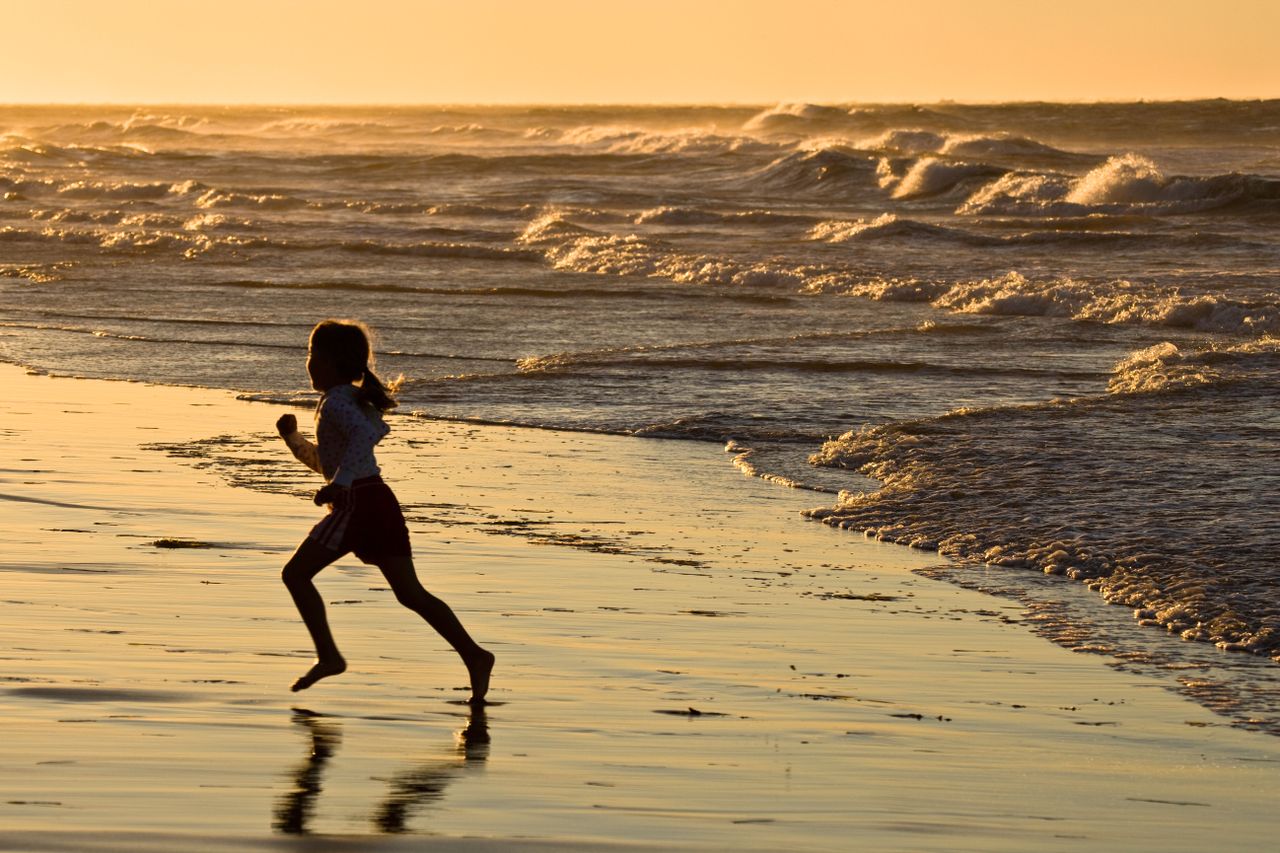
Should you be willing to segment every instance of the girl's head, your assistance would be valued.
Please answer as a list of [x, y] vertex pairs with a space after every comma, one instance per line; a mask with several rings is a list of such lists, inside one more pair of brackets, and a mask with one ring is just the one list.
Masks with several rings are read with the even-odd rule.
[[371, 334], [365, 325], [357, 321], [335, 320], [330, 319], [321, 322], [314, 327], [310, 335], [307, 367], [314, 389], [324, 392], [339, 384], [350, 383], [358, 384], [360, 401], [384, 412], [398, 405], [392, 396], [400, 384], [398, 380], [386, 387], [373, 372], [374, 359], [370, 344]]

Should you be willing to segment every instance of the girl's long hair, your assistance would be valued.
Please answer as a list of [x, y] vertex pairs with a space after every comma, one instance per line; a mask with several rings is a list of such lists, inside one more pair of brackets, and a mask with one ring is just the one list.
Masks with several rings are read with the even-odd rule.
[[374, 372], [374, 356], [371, 345], [372, 331], [360, 321], [328, 319], [317, 324], [311, 332], [310, 342], [311, 351], [334, 364], [341, 380], [358, 384], [357, 396], [360, 402], [382, 412], [387, 412], [398, 405], [394, 395], [403, 381], [402, 376], [385, 385]]

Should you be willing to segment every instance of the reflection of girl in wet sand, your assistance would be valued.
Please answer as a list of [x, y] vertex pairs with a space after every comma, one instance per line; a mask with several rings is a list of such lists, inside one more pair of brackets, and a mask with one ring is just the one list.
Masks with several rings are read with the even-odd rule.
[[[379, 832], [396, 834], [408, 832], [410, 819], [418, 810], [443, 799], [448, 784], [469, 766], [474, 767], [487, 761], [490, 741], [484, 705], [473, 705], [466, 717], [466, 727], [455, 733], [456, 743], [455, 756], [448, 759], [436, 759], [411, 766], [389, 778], [387, 794], [369, 819]], [[317, 806], [323, 790], [325, 770], [342, 740], [341, 722], [304, 709], [294, 708], [294, 722], [304, 727], [311, 738], [306, 758], [292, 774], [292, 788], [277, 801], [273, 816], [273, 829], [286, 834], [307, 834], [312, 831]]]
[[381, 833], [403, 833], [408, 831], [410, 819], [416, 811], [443, 798], [447, 784], [468, 766], [477, 766], [488, 760], [490, 740], [484, 705], [474, 705], [467, 715], [465, 728], [455, 733], [455, 758], [451, 760], [424, 762], [400, 772], [389, 779], [387, 795], [372, 816], [372, 823]]
[[328, 481], [315, 495], [316, 505], [329, 505], [329, 514], [316, 525], [285, 566], [282, 575], [315, 645], [317, 657], [315, 664], [292, 684], [293, 691], [306, 689], [320, 679], [344, 672], [347, 664], [337, 648], [328, 625], [324, 604], [312, 581], [318, 572], [349, 552], [380, 569], [399, 602], [424, 618], [460, 654], [470, 676], [471, 703], [483, 703], [495, 657], [475, 643], [446, 603], [426, 592], [417, 578], [412, 559], [408, 532], [399, 504], [389, 487], [383, 482], [372, 449], [389, 431], [382, 415], [397, 404], [371, 368], [371, 351], [365, 326], [354, 322], [326, 320], [312, 330], [306, 367], [314, 388], [323, 394], [317, 411], [316, 444], [299, 434], [295, 417], [289, 413], [278, 418], [277, 429], [297, 458]]

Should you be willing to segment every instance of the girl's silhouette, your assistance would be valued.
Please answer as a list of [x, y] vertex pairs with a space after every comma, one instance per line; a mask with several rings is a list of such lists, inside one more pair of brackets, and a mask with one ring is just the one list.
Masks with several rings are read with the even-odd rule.
[[277, 428], [296, 458], [324, 477], [327, 483], [315, 494], [316, 505], [329, 505], [329, 514], [316, 525], [285, 566], [282, 575], [314, 643], [318, 660], [290, 687], [294, 691], [306, 689], [320, 679], [342, 673], [347, 668], [330, 632], [322, 598], [311, 581], [319, 571], [349, 552], [380, 569], [400, 603], [422, 616], [460, 655], [469, 672], [473, 704], [483, 704], [495, 658], [472, 639], [447, 604], [425, 591], [415, 573], [407, 527], [400, 507], [390, 488], [383, 482], [372, 449], [389, 431], [382, 415], [396, 405], [393, 388], [385, 387], [372, 370], [372, 355], [366, 327], [357, 322], [325, 320], [312, 329], [306, 366], [314, 388], [323, 394], [316, 415], [316, 443], [311, 443], [298, 432], [296, 418], [290, 413], [278, 418]]

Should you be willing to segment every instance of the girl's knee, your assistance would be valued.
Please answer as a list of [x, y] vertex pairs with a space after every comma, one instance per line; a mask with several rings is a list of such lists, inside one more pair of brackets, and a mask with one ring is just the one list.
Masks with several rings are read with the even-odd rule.
[[340, 557], [341, 553], [326, 548], [308, 538], [296, 550], [282, 569], [281, 578], [286, 587], [294, 588], [307, 585], [320, 571]]
[[307, 566], [292, 560], [283, 567], [281, 574], [281, 579], [285, 586], [292, 589], [309, 583], [315, 573], [309, 570]]
[[400, 585], [394, 589], [396, 600], [402, 605], [412, 610], [418, 611], [430, 606], [435, 600], [420, 584]]

